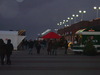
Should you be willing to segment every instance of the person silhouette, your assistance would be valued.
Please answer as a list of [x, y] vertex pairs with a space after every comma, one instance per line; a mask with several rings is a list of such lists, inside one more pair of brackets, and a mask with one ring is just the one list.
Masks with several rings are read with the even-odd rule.
[[1, 65], [4, 65], [4, 60], [6, 52], [6, 50], [5, 46], [6, 46], [3, 40], [1, 38], [0, 40], [0, 55], [1, 61]]
[[8, 65], [11, 65], [11, 61], [10, 57], [12, 54], [13, 48], [14, 50], [13, 44], [12, 44], [10, 39], [8, 39], [7, 42], [6, 46], [6, 50], [7, 62]]

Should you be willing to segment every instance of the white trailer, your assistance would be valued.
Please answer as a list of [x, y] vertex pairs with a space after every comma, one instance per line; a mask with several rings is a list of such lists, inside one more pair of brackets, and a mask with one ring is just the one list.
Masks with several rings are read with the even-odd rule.
[[0, 31], [0, 39], [3, 39], [5, 43], [7, 43], [7, 39], [11, 39], [11, 41], [14, 47], [14, 51], [15, 49], [16, 51], [18, 46], [21, 42], [26, 36], [18, 35], [18, 31]]

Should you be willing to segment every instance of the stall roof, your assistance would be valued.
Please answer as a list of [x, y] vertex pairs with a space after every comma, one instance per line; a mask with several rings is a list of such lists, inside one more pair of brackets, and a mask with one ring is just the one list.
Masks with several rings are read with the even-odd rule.
[[52, 32], [49, 32], [49, 33], [41, 37], [43, 38], [54, 39], [58, 39], [62, 37], [56, 33]]

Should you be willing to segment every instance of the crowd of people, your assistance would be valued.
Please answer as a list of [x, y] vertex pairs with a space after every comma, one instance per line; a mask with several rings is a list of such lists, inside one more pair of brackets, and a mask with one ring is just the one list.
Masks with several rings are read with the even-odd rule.
[[37, 51], [37, 54], [40, 54], [41, 47], [43, 49], [45, 49], [46, 47], [48, 55], [57, 55], [57, 50], [58, 48], [63, 46], [65, 49], [65, 54], [67, 54], [68, 45], [68, 41], [66, 40], [63, 41], [55, 39], [49, 40], [51, 39], [47, 40], [43, 39], [45, 40], [32, 40], [26, 41], [28, 40], [23, 40], [21, 44], [21, 49], [23, 50], [28, 49], [29, 51], [29, 53], [27, 53], [32, 55], [33, 53], [33, 48], [35, 47]]
[[30, 39], [29, 41], [24, 39], [21, 44], [20, 47], [22, 50], [28, 49], [29, 51], [29, 53], [27, 53], [32, 55], [33, 53], [33, 48], [35, 47], [37, 51], [37, 54], [40, 54], [40, 51], [42, 47], [44, 49], [46, 46], [47, 43], [44, 39], [43, 41], [37, 40], [32, 40]]
[[[55, 39], [49, 40], [51, 39], [47, 40], [43, 39], [45, 40], [30, 40], [32, 39], [28, 40], [24, 39], [21, 44], [20, 47], [20, 49], [24, 50], [28, 50], [28, 54], [31, 55], [33, 54], [33, 48], [36, 48], [37, 54], [40, 54], [41, 50], [42, 49], [46, 49], [47, 50], [47, 54], [50, 55], [57, 55], [57, 50], [58, 48], [63, 46], [65, 49], [65, 54], [67, 54], [68, 45], [68, 41], [66, 40], [63, 41]], [[10, 56], [12, 55], [12, 51], [14, 50], [13, 44], [12, 44], [10, 39], [7, 40], [7, 43], [3, 43], [5, 42], [1, 39], [0, 40], [0, 53], [1, 65], [4, 65], [6, 61], [6, 64], [11, 65], [11, 61]]]

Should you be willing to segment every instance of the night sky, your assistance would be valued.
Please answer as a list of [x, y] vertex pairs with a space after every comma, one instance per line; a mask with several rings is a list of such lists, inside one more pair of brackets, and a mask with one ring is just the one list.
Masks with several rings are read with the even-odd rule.
[[[22, 30], [22, 29], [26, 30], [27, 35], [26, 33], [28, 39], [35, 39], [38, 35], [39, 34], [43, 32], [47, 29], [52, 29], [53, 32], [55, 28], [56, 29], [60, 27], [56, 24], [62, 21], [67, 19], [67, 17], [71, 17], [73, 13], [74, 14], [78, 14], [79, 16], [77, 19], [77, 22], [79, 22], [81, 18], [80, 15], [81, 16], [78, 11], [81, 10], [86, 10], [87, 12], [88, 13], [84, 14], [83, 19], [86, 20], [91, 20], [96, 18], [96, 10], [93, 9], [94, 5], [95, 6], [99, 7], [100, 5], [100, 0], [0, 0], [0, 30]], [[100, 13], [100, 11], [98, 12]], [[100, 16], [100, 14], [98, 15]]]

